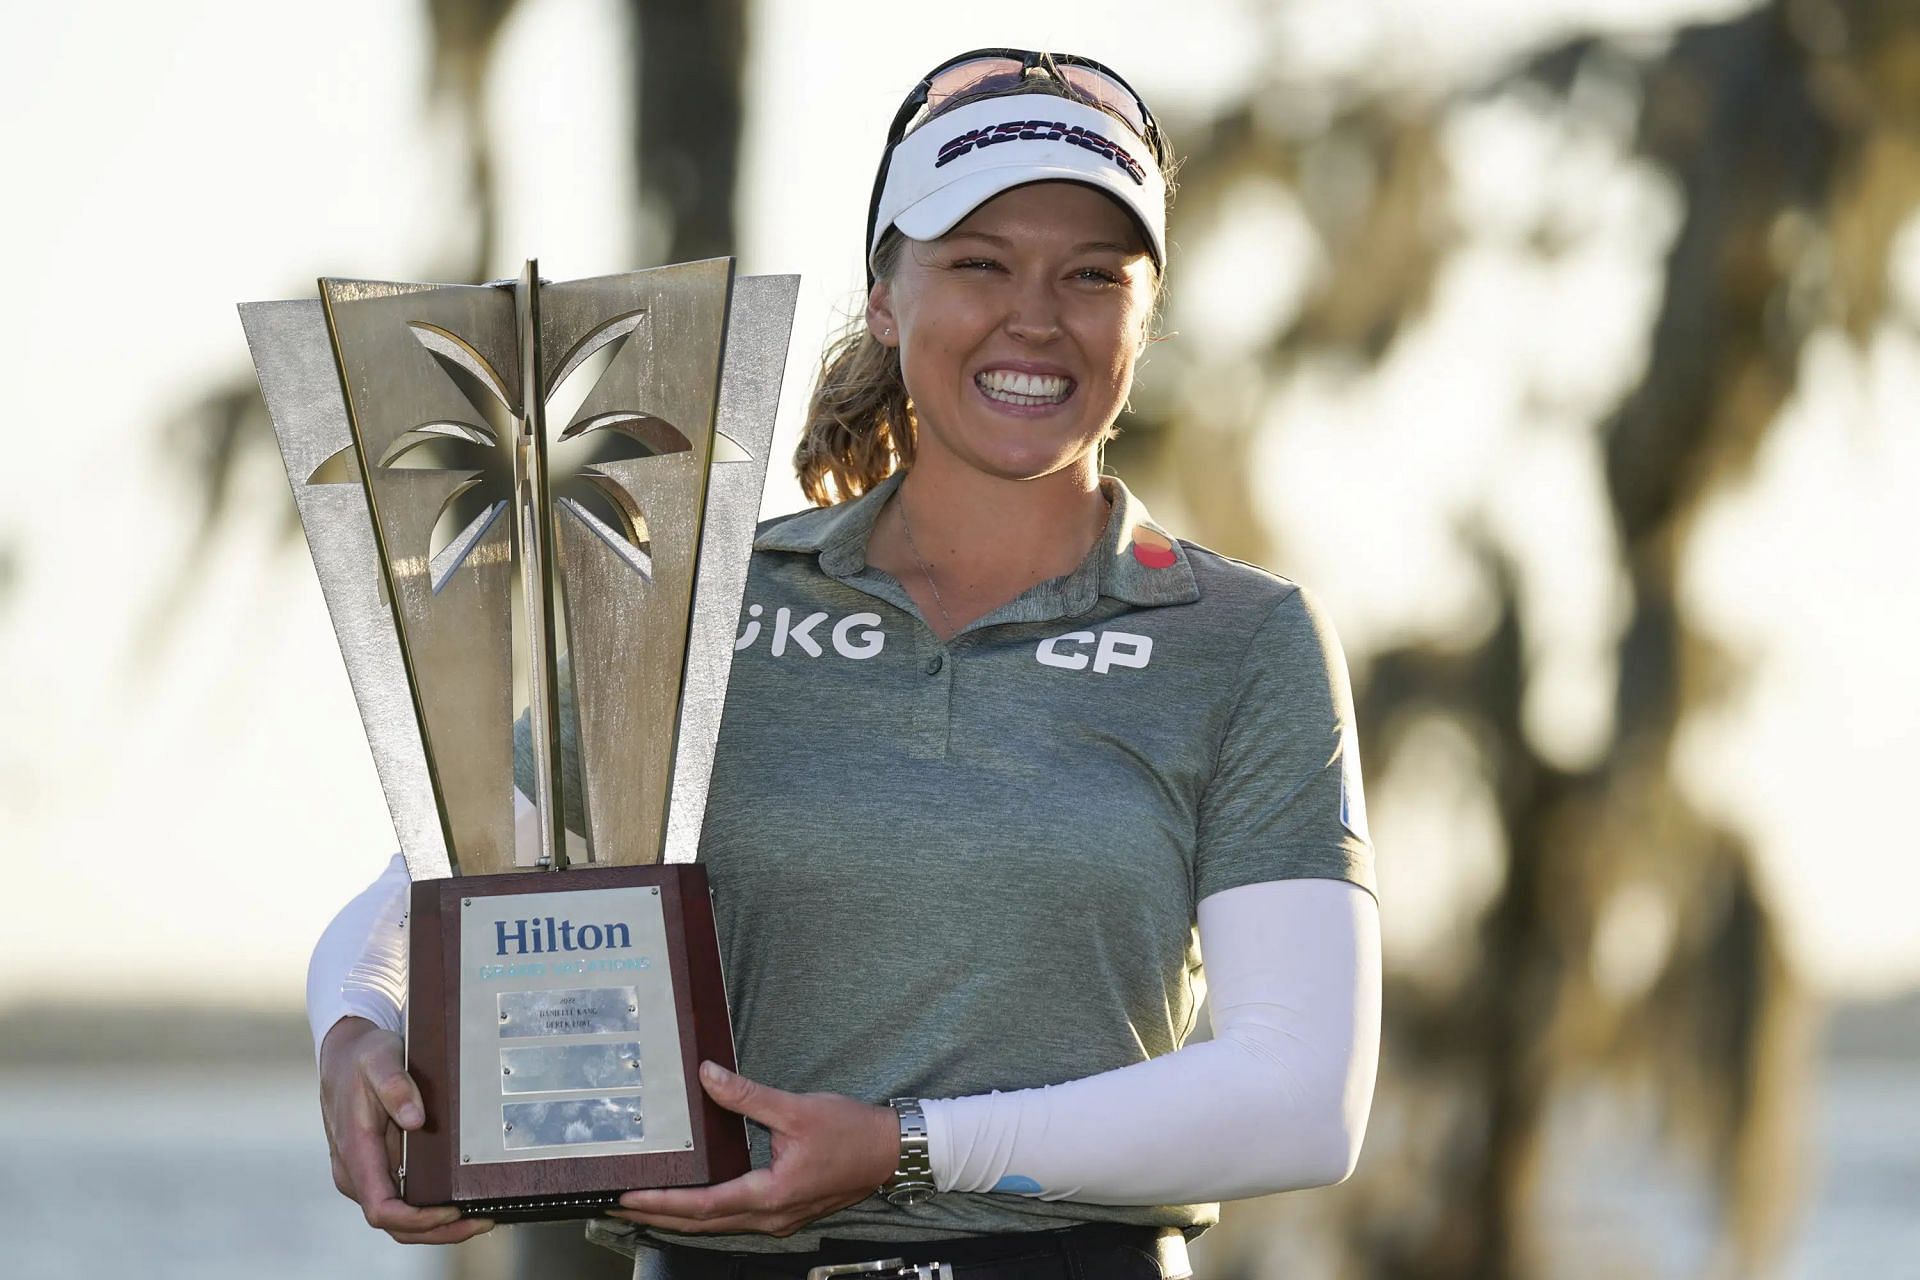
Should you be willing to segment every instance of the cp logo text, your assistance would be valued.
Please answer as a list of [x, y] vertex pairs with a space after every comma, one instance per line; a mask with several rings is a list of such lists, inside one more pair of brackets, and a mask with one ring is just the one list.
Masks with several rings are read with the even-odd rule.
[[[1105, 674], [1116, 668], [1145, 668], [1149, 663], [1153, 647], [1152, 637], [1117, 631], [1100, 632], [1075, 631], [1041, 641], [1036, 650], [1036, 660], [1043, 665], [1074, 671], [1090, 668], [1096, 673]], [[1093, 646], [1092, 654], [1087, 653], [1087, 646]]]

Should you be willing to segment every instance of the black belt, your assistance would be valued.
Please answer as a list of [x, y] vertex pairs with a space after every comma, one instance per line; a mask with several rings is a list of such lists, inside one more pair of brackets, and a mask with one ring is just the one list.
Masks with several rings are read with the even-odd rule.
[[907, 1242], [884, 1242], [823, 1239], [819, 1251], [802, 1254], [735, 1253], [660, 1244], [643, 1245], [634, 1280], [831, 1280], [1173, 1280], [1191, 1275], [1183, 1234], [1177, 1229], [1108, 1224], [1088, 1224], [1066, 1229]]

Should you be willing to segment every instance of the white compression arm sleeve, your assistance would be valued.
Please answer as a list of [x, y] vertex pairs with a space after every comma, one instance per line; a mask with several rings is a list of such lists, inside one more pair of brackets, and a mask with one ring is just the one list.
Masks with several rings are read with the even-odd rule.
[[[324, 1036], [341, 1017], [359, 1016], [395, 1033], [401, 1031], [407, 988], [406, 917], [409, 877], [403, 858], [396, 853], [382, 874], [365, 890], [345, 906], [323, 932], [310, 959], [307, 980], [307, 1011], [317, 1053]], [[514, 799], [516, 849], [525, 852], [538, 846], [537, 814], [531, 802], [516, 788]]]
[[1211, 1202], [1334, 1183], [1353, 1171], [1370, 1111], [1379, 1042], [1381, 968], [1378, 905], [1367, 891], [1344, 881], [1303, 879], [1249, 885], [1210, 896], [1198, 905], [1200, 944], [1211, 996], [1214, 1039], [1148, 1061], [1050, 1087], [924, 1102], [936, 1186], [940, 1191], [1003, 1192], [1115, 1205]]
[[393, 1032], [400, 1032], [407, 988], [405, 919], [409, 879], [404, 860], [396, 853], [379, 877], [337, 913], [316, 944], [307, 972], [307, 1010], [317, 1055], [326, 1034], [340, 1018], [357, 1015]]

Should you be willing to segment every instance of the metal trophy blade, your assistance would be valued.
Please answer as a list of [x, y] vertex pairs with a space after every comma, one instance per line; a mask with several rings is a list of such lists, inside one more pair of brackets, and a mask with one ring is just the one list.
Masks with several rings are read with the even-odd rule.
[[[408, 1060], [427, 1103], [428, 1123], [408, 1139], [402, 1190], [412, 1204], [452, 1204], [505, 1219], [591, 1215], [627, 1188], [716, 1182], [748, 1167], [743, 1123], [705, 1099], [694, 1070], [703, 1057], [732, 1065], [732, 1044], [704, 871], [694, 864], [797, 291], [797, 277], [733, 278], [731, 259], [719, 259], [574, 282], [543, 282], [530, 261], [518, 282], [463, 286], [322, 279], [318, 300], [242, 304], [241, 315], [322, 587], [411, 877]], [[538, 847], [515, 850], [513, 730], [516, 680], [526, 690]], [[583, 856], [570, 858], [559, 707], [568, 694], [576, 711]], [[572, 403], [551, 435], [548, 413]]]

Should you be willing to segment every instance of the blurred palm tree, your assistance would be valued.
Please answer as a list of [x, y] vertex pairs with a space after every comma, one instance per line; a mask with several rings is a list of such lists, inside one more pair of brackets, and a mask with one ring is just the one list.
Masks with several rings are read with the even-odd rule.
[[[1801, 1004], [1745, 840], [1699, 810], [1675, 780], [1678, 728], [1727, 696], [1739, 672], [1697, 629], [1675, 587], [1702, 506], [1743, 479], [1795, 384], [1804, 347], [1818, 333], [1863, 343], [1888, 315], [1889, 249], [1920, 200], [1920, 7], [1907, 0], [1771, 0], [1736, 18], [1685, 28], [1657, 53], [1592, 36], [1563, 42], [1465, 92], [1422, 103], [1403, 93], [1319, 85], [1319, 111], [1274, 110], [1301, 95], [1276, 48], [1274, 77], [1184, 135], [1183, 214], [1190, 228], [1230, 211], [1246, 184], [1284, 184], [1295, 193], [1324, 253], [1324, 271], [1293, 320], [1251, 361], [1168, 344], [1177, 372], [1115, 455], [1156, 468], [1213, 544], [1270, 564], [1278, 558], [1257, 512], [1263, 480], [1252, 463], [1267, 405], [1309, 363], [1368, 373], [1422, 317], [1461, 230], [1445, 217], [1451, 175], [1440, 133], [1450, 117], [1492, 97], [1515, 95], [1571, 128], [1595, 100], [1632, 103], [1624, 149], [1665, 173], [1679, 199], [1679, 226], [1667, 255], [1645, 369], [1595, 428], [1630, 614], [1615, 649], [1616, 703], [1607, 749], [1590, 768], [1557, 766], [1530, 740], [1520, 714], [1539, 644], [1526, 633], [1512, 552], [1483, 532], [1462, 534], [1492, 586], [1493, 613], [1476, 637], [1437, 636], [1378, 654], [1360, 676], [1358, 702], [1371, 773], [1390, 787], [1401, 749], [1437, 716], [1459, 730], [1500, 827], [1500, 880], [1446, 974], [1393, 972], [1374, 1155], [1348, 1186], [1313, 1200], [1315, 1217], [1337, 1220], [1336, 1272], [1385, 1280], [1517, 1280], [1543, 1271], [1537, 1196], [1553, 1108], [1600, 1084], [1619, 1102], [1652, 1099], [1666, 1144], [1691, 1158], [1718, 1205], [1718, 1275], [1762, 1275], [1793, 1225], [1795, 1133], [1806, 1048]], [[1608, 982], [1601, 954], [1622, 912], [1664, 919], [1638, 984]], [[1231, 1213], [1212, 1254], [1242, 1275], [1260, 1275], [1272, 1215]], [[1563, 252], [1568, 228], [1541, 225], [1534, 252]], [[1232, 413], [1216, 413], [1221, 385], [1239, 386]]]

